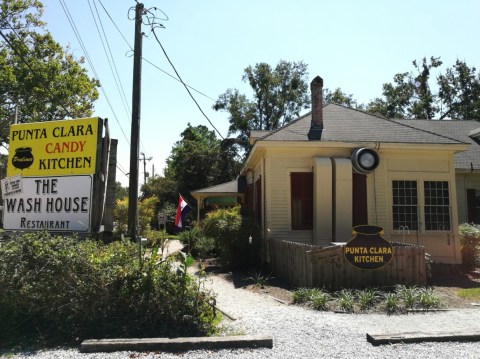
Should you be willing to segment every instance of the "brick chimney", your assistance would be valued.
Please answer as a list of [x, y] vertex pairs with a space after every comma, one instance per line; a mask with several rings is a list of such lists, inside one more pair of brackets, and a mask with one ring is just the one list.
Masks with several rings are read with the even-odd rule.
[[320, 76], [316, 76], [312, 81], [310, 85], [311, 93], [312, 104], [311, 117], [311, 126], [308, 135], [308, 140], [320, 140], [322, 135], [323, 127], [323, 93], [322, 95], [323, 87], [323, 80]]

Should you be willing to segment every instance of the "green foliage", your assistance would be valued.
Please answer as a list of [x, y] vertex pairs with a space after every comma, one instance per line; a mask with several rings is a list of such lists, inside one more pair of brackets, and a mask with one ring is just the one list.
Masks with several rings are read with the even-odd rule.
[[211, 237], [206, 236], [203, 231], [200, 227], [193, 227], [192, 229], [180, 232], [179, 236], [179, 240], [186, 246], [189, 253], [196, 257], [200, 259], [205, 259], [214, 255], [215, 253], [215, 240]]
[[474, 301], [479, 301], [480, 299], [480, 288], [468, 288], [464, 289], [460, 289], [456, 292], [457, 296], [458, 296], [467, 300]]
[[242, 215], [240, 206], [229, 208], [221, 208], [208, 213], [206, 217], [203, 221], [203, 231], [206, 236], [215, 239], [215, 251], [219, 258], [220, 265], [224, 268], [247, 268], [258, 267], [260, 262], [261, 248], [261, 237], [260, 230], [257, 223], [247, 214]]
[[337, 292], [338, 302], [340, 309], [348, 313], [352, 313], [354, 311], [355, 299], [355, 292], [352, 290], [346, 289], [342, 289], [338, 294]]
[[441, 305], [441, 301], [440, 297], [436, 294], [432, 288], [422, 288], [419, 293], [418, 300], [419, 304], [422, 309], [427, 310], [435, 308], [439, 308]]
[[420, 290], [416, 286], [408, 287], [404, 285], [398, 285], [396, 289], [396, 292], [401, 300], [402, 300], [405, 307], [406, 308], [412, 310], [417, 304], [419, 300]]
[[155, 256], [156, 251], [140, 265], [138, 258], [138, 246], [129, 242], [114, 242], [108, 245], [89, 240], [79, 241], [74, 237], [51, 236], [43, 231], [9, 239], [0, 245], [0, 342], [4, 348], [15, 345], [56, 345], [75, 342], [88, 338], [181, 336], [193, 336], [209, 334], [214, 331], [214, 317], [210, 304], [211, 298], [207, 294], [200, 292], [185, 270], [191, 263], [187, 256], [180, 267], [183, 272], [174, 271], [169, 261], [162, 262]]
[[[170, 219], [174, 218], [178, 197], [179, 190], [176, 181], [172, 178], [156, 176], [148, 179], [147, 183], [141, 186], [141, 190], [142, 194], [141, 198], [156, 197], [158, 200], [155, 211], [157, 213], [160, 211], [165, 211], [168, 224]], [[155, 219], [156, 228], [159, 228], [157, 221]]]
[[361, 290], [357, 290], [355, 294], [359, 307], [361, 311], [365, 311], [371, 308], [372, 308], [379, 298], [379, 293], [377, 292], [379, 291], [374, 288], [366, 288], [368, 289]]
[[86, 69], [82, 66], [84, 58], [75, 59], [68, 48], [63, 49], [52, 37], [50, 33], [44, 28], [41, 18], [43, 7], [40, 1], [28, 0], [6, 0], [1, 3], [0, 10], [0, 20], [6, 41], [0, 41], [0, 94], [2, 99], [0, 107], [0, 116], [3, 120], [0, 125], [0, 141], [8, 144], [8, 125], [13, 123], [15, 108], [19, 109], [19, 122], [49, 121], [58, 119], [88, 117], [93, 113], [93, 103], [98, 97], [99, 82], [95, 79], [89, 77]]
[[242, 218], [240, 214], [240, 206], [229, 208], [222, 208], [208, 213], [203, 222], [203, 230], [206, 236], [210, 237], [215, 239], [216, 249], [220, 259], [222, 266], [226, 268], [230, 267], [234, 256], [238, 255], [234, 250], [238, 245], [238, 234], [240, 230], [242, 222]]
[[123, 187], [119, 181], [115, 182], [115, 194], [116, 200], [120, 200], [124, 198], [128, 198], [129, 194], [129, 190], [128, 187]]
[[480, 226], [466, 223], [460, 225], [459, 228], [460, 239], [463, 267], [467, 270], [474, 270], [480, 263], [479, 253], [480, 233]]
[[[428, 60], [424, 57], [420, 63], [415, 60], [411, 62], [415, 68], [414, 72], [397, 73], [394, 77], [393, 83], [384, 83], [383, 88], [383, 97], [375, 99], [368, 104], [367, 111], [380, 114], [388, 118], [425, 119], [431, 119], [436, 118], [441, 119], [480, 120], [480, 75], [476, 71], [475, 67], [469, 67], [464, 61], [458, 60], [452, 68], [448, 68], [437, 76], [432, 76], [432, 72], [438, 71], [442, 64], [440, 57], [432, 57]], [[433, 87], [438, 88], [437, 92], [432, 91], [432, 77], [437, 80]]]
[[384, 303], [388, 314], [392, 314], [396, 312], [400, 309], [400, 299], [397, 292], [388, 292], [384, 294]]
[[253, 282], [254, 285], [259, 288], [264, 288], [265, 286], [271, 278], [271, 273], [264, 275], [261, 271], [253, 270], [249, 273], [252, 274], [248, 277], [244, 278], [244, 280]]
[[323, 91], [323, 98], [326, 103], [333, 103], [351, 108], [363, 110], [365, 105], [359, 103], [354, 99], [352, 94], [346, 94], [339, 88], [335, 89], [332, 93], [329, 89], [325, 88]]
[[431, 288], [415, 287], [407, 287], [403, 285], [397, 285], [394, 291], [382, 292], [375, 288], [368, 288], [361, 290], [345, 289], [332, 293], [316, 288], [300, 288], [292, 292], [292, 300], [294, 304], [306, 304], [318, 310], [328, 310], [331, 308], [337, 308], [344, 312], [351, 313], [358, 309], [362, 312], [384, 310], [389, 314], [404, 312], [417, 309], [428, 310], [441, 307], [442, 303], [440, 298], [436, 292]]
[[312, 306], [315, 310], [319, 310], [324, 311], [328, 310], [329, 306], [329, 302], [332, 298], [330, 294], [327, 292], [321, 290], [313, 292], [310, 296], [310, 302]]
[[273, 69], [268, 63], [257, 63], [254, 67], [249, 66], [244, 70], [243, 81], [249, 84], [253, 92], [253, 98], [250, 100], [236, 89], [230, 89], [220, 95], [213, 107], [216, 111], [225, 111], [229, 113], [229, 134], [237, 134], [237, 141], [245, 150], [249, 150], [249, 136], [251, 130], [274, 130], [282, 126], [298, 116], [301, 110], [309, 107], [310, 100], [308, 96], [307, 65], [302, 62], [289, 62], [282, 60]]
[[[139, 231], [141, 235], [145, 234], [149, 230], [155, 215], [155, 206], [158, 200], [154, 197], [150, 197], [142, 199], [138, 202], [139, 218]], [[124, 198], [116, 201], [116, 205], [114, 209], [114, 222], [116, 223], [115, 232], [124, 234], [128, 232], [128, 198]]]
[[292, 292], [292, 299], [293, 303], [298, 304], [302, 304], [307, 303], [310, 299], [311, 295], [311, 291], [315, 289], [302, 287]]
[[[189, 123], [188, 126], [181, 134], [182, 139], [174, 144], [170, 156], [166, 159], [167, 166], [165, 170], [165, 177], [175, 183], [177, 191], [181, 193], [186, 198], [187, 202], [192, 202], [190, 191], [212, 186], [224, 182], [233, 180], [238, 175], [239, 169], [239, 163], [235, 157], [227, 156], [225, 151], [222, 151], [222, 142], [216, 138], [215, 132], [208, 130], [207, 126], [199, 125], [193, 128]], [[231, 156], [235, 156], [234, 152]]]

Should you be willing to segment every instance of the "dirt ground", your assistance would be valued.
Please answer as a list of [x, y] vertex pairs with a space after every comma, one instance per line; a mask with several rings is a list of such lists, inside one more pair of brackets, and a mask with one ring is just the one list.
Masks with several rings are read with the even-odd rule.
[[[443, 308], [450, 309], [473, 308], [476, 304], [480, 307], [480, 301], [473, 303], [457, 296], [456, 293], [459, 289], [468, 288], [480, 287], [480, 272], [476, 272], [464, 273], [460, 271], [449, 272], [439, 271], [438, 273], [434, 273], [429, 284], [441, 298]], [[205, 266], [206, 272], [212, 275], [216, 275], [221, 276], [230, 281], [232, 281], [235, 287], [254, 292], [271, 297], [280, 302], [286, 304], [292, 304], [292, 293], [296, 288], [289, 285], [278, 278], [271, 276], [263, 286], [256, 285], [250, 277], [255, 277], [250, 273], [237, 271], [235, 272], [222, 272], [214, 261], [206, 261]]]

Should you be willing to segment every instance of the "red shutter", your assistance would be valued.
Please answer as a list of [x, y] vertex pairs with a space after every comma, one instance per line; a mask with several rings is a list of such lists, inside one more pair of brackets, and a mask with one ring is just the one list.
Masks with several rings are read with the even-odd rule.
[[366, 175], [353, 172], [352, 181], [353, 186], [352, 191], [352, 222], [353, 226], [359, 225], [368, 224], [368, 215], [367, 198], [367, 194]]
[[467, 217], [468, 223], [475, 223], [476, 219], [476, 194], [475, 189], [467, 189]]
[[261, 206], [262, 200], [261, 202], [262, 197], [261, 192], [261, 176], [260, 176], [255, 183], [255, 205], [254, 209], [255, 213], [255, 218], [258, 224], [261, 224]]
[[313, 227], [313, 172], [291, 172], [291, 215], [292, 229], [299, 230], [311, 230]]

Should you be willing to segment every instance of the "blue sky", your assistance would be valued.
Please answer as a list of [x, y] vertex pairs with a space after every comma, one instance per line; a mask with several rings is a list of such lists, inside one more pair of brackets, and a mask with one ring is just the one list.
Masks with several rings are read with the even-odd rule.
[[[412, 60], [438, 55], [444, 62], [442, 69], [453, 66], [457, 58], [466, 61], [469, 66], [480, 67], [480, 25], [478, 21], [480, 0], [404, 0], [400, 1], [360, 0], [329, 1], [317, 0], [247, 0], [237, 1], [215, 0], [144, 0], [145, 9], [156, 7], [168, 16], [168, 20], [159, 20], [166, 27], [155, 31], [171, 60], [186, 83], [207, 96], [192, 92], [200, 105], [217, 129], [226, 137], [228, 128], [228, 114], [211, 109], [215, 99], [229, 88], [237, 88], [250, 97], [250, 89], [241, 79], [245, 67], [261, 62], [275, 66], [280, 60], [305, 62], [308, 66], [309, 81], [319, 74], [324, 80], [324, 86], [332, 90], [338, 87], [363, 103], [381, 95], [383, 83], [392, 81], [394, 74], [413, 70]], [[43, 18], [56, 41], [64, 47], [68, 45], [76, 58], [85, 55], [63, 10], [62, 3], [66, 4], [102, 85], [99, 101], [95, 105], [95, 116], [108, 118], [112, 137], [119, 139], [117, 180], [126, 186], [129, 178], [122, 172], [129, 172], [130, 138], [133, 61], [131, 49], [134, 42], [134, 22], [128, 18], [129, 9], [135, 6], [135, 1], [118, 0], [52, 0], [44, 0], [45, 10]], [[174, 73], [152, 34], [143, 39], [143, 57], [154, 65], [142, 62], [142, 93], [140, 135], [142, 152], [153, 159], [147, 163], [147, 171], [162, 175], [166, 159], [188, 123], [207, 126], [213, 130], [180, 83], [162, 72]], [[116, 85], [97, 27], [108, 37], [103, 43], [112, 55], [119, 75], [121, 85]], [[100, 17], [95, 24], [92, 10], [96, 16], [96, 8]], [[86, 61], [85, 66], [93, 77], [94, 73]], [[143, 181], [143, 163], [138, 177]], [[148, 26], [143, 26], [143, 31], [148, 35]]]

